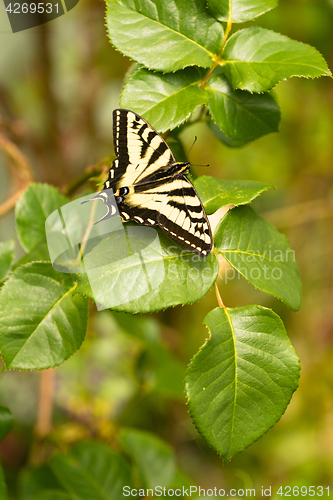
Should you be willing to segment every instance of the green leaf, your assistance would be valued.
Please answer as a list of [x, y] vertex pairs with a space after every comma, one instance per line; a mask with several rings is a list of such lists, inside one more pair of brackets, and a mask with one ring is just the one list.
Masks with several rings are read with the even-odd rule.
[[226, 43], [221, 64], [223, 70], [234, 89], [238, 88], [254, 92], [266, 92], [283, 80], [294, 76], [315, 78], [323, 75], [330, 76], [331, 74], [324, 59], [316, 49], [306, 44], [292, 40], [287, 37], [266, 29], [255, 27], [251, 27], [239, 31], [230, 37]]
[[123, 487], [127, 485], [131, 485], [131, 470], [127, 460], [104, 444], [92, 442], [80, 442], [73, 450], [71, 454], [67, 455], [55, 455], [50, 464], [52, 470], [62, 485], [68, 493], [81, 500], [123, 500]]
[[249, 21], [259, 16], [277, 6], [278, 1], [276, 0], [208, 0], [207, 3], [210, 10], [214, 16], [220, 21], [225, 21], [229, 20], [233, 22], [238, 23]]
[[9, 409], [5, 407], [0, 406], [0, 442], [4, 437], [11, 429], [13, 425], [14, 421], [13, 417]]
[[223, 37], [223, 26], [211, 16], [206, 8], [205, 3], [200, 0], [154, 0], [154, 2], [147, 0], [108, 0], [106, 16], [108, 31], [112, 44], [125, 55], [151, 69], [166, 72], [176, 71], [192, 65], [203, 67], [212, 67], [213, 60], [222, 45]]
[[0, 463], [0, 496], [1, 500], [8, 500], [8, 492], [5, 480], [3, 469]]
[[87, 325], [87, 316], [88, 302], [84, 297], [72, 295], [76, 287], [76, 283], [72, 275], [59, 273], [53, 269], [50, 263], [37, 262], [27, 264], [14, 271], [4, 285], [0, 295], [0, 349], [7, 369], [39, 369], [53, 367], [60, 364], [77, 350], [84, 339]]
[[146, 391], [153, 391], [164, 396], [165, 397], [184, 401], [184, 387], [183, 382], [185, 370], [185, 366], [169, 352], [169, 350], [162, 346], [157, 344], [148, 344], [146, 350], [141, 358], [139, 367], [140, 371], [140, 375]]
[[224, 133], [216, 124], [212, 119], [208, 119], [207, 124], [209, 128], [218, 139], [219, 140], [224, 144], [229, 147], [234, 148], [238, 148], [243, 146], [247, 144], [247, 141], [243, 141], [232, 139], [226, 136]]
[[233, 309], [216, 308], [208, 314], [204, 320], [211, 333], [211, 337], [194, 357], [189, 366], [186, 377], [186, 388], [190, 413], [199, 432], [205, 439], [226, 461], [252, 444], [280, 419], [297, 387], [300, 369], [299, 361], [287, 335], [282, 320], [272, 311], [260, 306], [246, 306]]
[[32, 250], [41, 239], [45, 238], [45, 221], [50, 214], [70, 201], [65, 197], [54, 187], [46, 184], [32, 183], [23, 194], [16, 205], [16, 221], [18, 238], [23, 248], [28, 252]]
[[292, 310], [296, 311], [300, 308], [302, 299], [302, 288], [299, 270], [295, 259], [295, 255], [286, 237], [277, 231], [277, 229], [264, 219], [256, 214], [251, 207], [239, 207], [229, 211], [219, 223], [214, 236], [215, 248], [235, 269], [257, 288], [280, 299], [288, 305]]
[[20, 500], [39, 500], [41, 494], [47, 490], [57, 491], [60, 495], [63, 491], [60, 484], [52, 472], [48, 465], [43, 465], [39, 467], [29, 468], [23, 469], [19, 477], [19, 496]]
[[50, 257], [47, 243], [45, 239], [45, 238], [41, 240], [37, 243], [37, 244], [30, 252], [26, 254], [13, 266], [13, 270], [17, 269], [18, 268], [27, 263], [33, 262], [36, 261], [43, 261], [48, 262], [50, 261]]
[[169, 445], [151, 433], [139, 430], [126, 428], [120, 432], [119, 440], [126, 452], [133, 458], [138, 468], [142, 480], [146, 488], [153, 488], [156, 486], [166, 487], [171, 486], [175, 478], [176, 468], [176, 464], [173, 451]]
[[280, 110], [278, 105], [271, 94], [252, 94], [248, 92], [240, 90], [233, 91], [225, 77], [221, 75], [215, 74], [208, 81], [207, 91], [209, 96], [209, 110], [214, 121], [227, 137], [237, 141], [241, 141], [242, 145], [272, 132], [277, 132], [280, 119]]
[[[73, 496], [66, 493], [60, 490], [52, 490], [48, 489], [50, 490], [45, 490], [32, 500], [74, 500]], [[21, 500], [25, 500], [24, 498]]]
[[[119, 231], [105, 237], [84, 259], [85, 270], [89, 269], [88, 273], [78, 275], [78, 284], [77, 293], [81, 293], [93, 299], [100, 307], [135, 313], [144, 313], [157, 311], [174, 305], [191, 303], [200, 299], [209, 291], [216, 279], [218, 271], [218, 261], [215, 255], [211, 253], [208, 257], [203, 258], [187, 250], [166, 236], [162, 231], [127, 223], [125, 226], [126, 234]], [[132, 255], [125, 255], [120, 259], [120, 250], [125, 248], [124, 238], [128, 238], [131, 243]], [[100, 263], [100, 267], [95, 267], [96, 263]], [[151, 231], [155, 240], [150, 237]]]
[[201, 87], [201, 83], [207, 71], [200, 68], [192, 67], [170, 74], [154, 73], [145, 69], [141, 69], [132, 75], [127, 81], [121, 95], [120, 106], [134, 111], [142, 116], [159, 132], [165, 132], [166, 130], [173, 129], [188, 119], [198, 106], [208, 102], [208, 96], [206, 91]]
[[14, 259], [14, 255], [15, 241], [13, 240], [9, 240], [5, 242], [0, 242], [0, 282], [4, 280], [7, 276], [11, 268]]
[[217, 179], [211, 176], [204, 175], [197, 178], [194, 183], [196, 189], [204, 206], [205, 210], [208, 215], [212, 214], [220, 208], [229, 204], [242, 205], [249, 203], [265, 191], [274, 188], [274, 186], [267, 184], [254, 181], [230, 180], [225, 180]]

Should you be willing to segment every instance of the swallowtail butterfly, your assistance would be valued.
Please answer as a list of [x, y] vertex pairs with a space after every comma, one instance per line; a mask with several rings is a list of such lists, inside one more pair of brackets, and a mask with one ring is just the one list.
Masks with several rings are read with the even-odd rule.
[[[104, 189], [112, 189], [123, 221], [134, 221], [142, 225], [154, 226], [158, 225], [168, 236], [202, 257], [206, 257], [212, 250], [212, 234], [209, 222], [203, 206], [194, 187], [186, 175], [189, 171], [189, 163], [177, 162], [167, 144], [154, 128], [149, 125], [143, 118], [131, 111], [123, 109], [116, 109], [113, 113], [113, 129], [114, 149], [117, 157], [113, 162], [109, 172], [108, 178], [104, 184]], [[111, 201], [105, 191], [101, 191], [96, 197], [102, 199], [108, 208], [108, 212], [101, 220], [108, 218], [112, 212]]]

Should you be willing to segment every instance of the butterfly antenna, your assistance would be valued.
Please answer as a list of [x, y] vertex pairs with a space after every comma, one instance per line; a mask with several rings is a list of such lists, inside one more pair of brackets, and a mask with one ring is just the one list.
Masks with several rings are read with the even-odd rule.
[[197, 140], [197, 136], [195, 136], [194, 140], [191, 146], [187, 155], [188, 159], [190, 154], [190, 153], [194, 145]]
[[[194, 140], [187, 155], [188, 158], [189, 156], [191, 151], [194, 145], [197, 140], [197, 136], [195, 136]], [[198, 164], [190, 164], [193, 166], [208, 167], [209, 167], [209, 164], [204, 165]]]

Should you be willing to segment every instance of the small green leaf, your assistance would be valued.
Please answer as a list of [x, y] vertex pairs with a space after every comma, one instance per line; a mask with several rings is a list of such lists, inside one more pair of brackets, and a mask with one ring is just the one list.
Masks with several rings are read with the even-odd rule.
[[207, 3], [210, 10], [216, 19], [220, 21], [225, 21], [229, 20], [235, 23], [238, 23], [250, 21], [277, 6], [278, 0], [251, 0], [250, 2], [247, 0], [208, 0]]
[[16, 221], [18, 237], [23, 248], [28, 252], [32, 250], [41, 239], [45, 238], [45, 221], [50, 214], [70, 201], [65, 197], [54, 187], [46, 184], [32, 183], [23, 194], [16, 205]]
[[278, 131], [280, 116], [280, 109], [272, 95], [268, 94], [252, 94], [248, 92], [240, 90], [233, 91], [225, 77], [221, 75], [215, 74], [208, 81], [207, 91], [209, 96], [209, 109], [213, 119], [226, 136], [243, 144], [254, 140], [266, 134]]
[[39, 369], [53, 367], [60, 364], [77, 350], [84, 339], [87, 325], [87, 317], [88, 301], [82, 296], [71, 296], [77, 287], [72, 275], [60, 273], [54, 270], [50, 263], [36, 262], [26, 264], [13, 272], [2, 288], [0, 296], [0, 349], [7, 369]]
[[186, 388], [190, 413], [199, 432], [205, 439], [222, 457], [226, 461], [252, 444], [280, 419], [297, 387], [300, 368], [297, 356], [287, 335], [282, 321], [273, 311], [259, 306], [247, 306], [233, 309], [214, 308], [204, 319], [212, 335], [190, 362], [186, 377]]
[[160, 132], [175, 128], [188, 119], [198, 106], [208, 102], [208, 97], [207, 93], [201, 86], [201, 81], [204, 77], [207, 71], [196, 67], [192, 67], [170, 74], [154, 73], [145, 69], [141, 69], [133, 74], [127, 81], [122, 92], [120, 103], [121, 107], [133, 110], [144, 118]]
[[176, 471], [176, 464], [173, 451], [169, 445], [154, 435], [143, 430], [129, 429], [123, 429], [120, 433], [119, 439], [126, 452], [133, 458], [139, 470], [142, 481], [147, 488], [153, 488], [156, 486], [166, 487], [171, 486], [174, 480]]
[[9, 409], [5, 407], [0, 406], [0, 442], [4, 437], [11, 429], [13, 425], [14, 421], [13, 417]]
[[8, 500], [8, 493], [7, 486], [5, 480], [3, 469], [0, 463], [0, 496], [1, 500]]
[[15, 241], [13, 240], [9, 240], [5, 242], [0, 242], [0, 282], [4, 280], [7, 276], [9, 272], [14, 259], [14, 255]]
[[[115, 310], [136, 313], [144, 313], [157, 311], [174, 305], [191, 303], [200, 299], [209, 291], [216, 279], [218, 271], [218, 261], [214, 253], [205, 258], [203, 258], [189, 251], [166, 236], [162, 231], [127, 223], [125, 227], [125, 234], [119, 231], [107, 236], [89, 253], [84, 257], [84, 263], [87, 274], [78, 274], [78, 284], [77, 293], [81, 293], [93, 299], [102, 308], [109, 308]], [[131, 244], [132, 255], [125, 255], [120, 260], [120, 249], [124, 249], [126, 243], [123, 238], [128, 238]], [[151, 231], [155, 240], [149, 239]], [[101, 263], [98, 268], [95, 263]]]
[[197, 178], [194, 182], [195, 187], [205, 208], [206, 213], [209, 215], [214, 213], [220, 208], [229, 204], [242, 205], [249, 203], [263, 192], [273, 188], [274, 186], [267, 184], [254, 181], [223, 180], [204, 175]]
[[283, 80], [294, 76], [315, 78], [323, 75], [332, 76], [324, 59], [316, 49], [306, 44], [292, 40], [287, 37], [266, 29], [255, 27], [251, 27], [239, 31], [230, 37], [226, 43], [221, 64], [223, 70], [234, 89], [238, 88], [252, 92], [266, 92]]
[[81, 500], [123, 500], [123, 486], [131, 486], [131, 472], [130, 467], [126, 459], [103, 444], [95, 442], [80, 442], [72, 451], [70, 455], [55, 455], [51, 461], [50, 465], [58, 480], [68, 493]]
[[276, 228], [264, 219], [256, 214], [252, 208], [247, 207], [238, 207], [229, 211], [219, 223], [214, 236], [215, 248], [233, 267], [258, 289], [275, 296], [287, 304], [292, 310], [296, 311], [300, 308], [302, 299], [302, 288], [299, 270], [295, 258], [295, 254], [285, 236], [278, 232]]
[[202, 0], [157, 0], [153, 2], [146, 0], [108, 0], [106, 16], [108, 31], [112, 44], [120, 51], [127, 56], [151, 69], [166, 72], [176, 71], [192, 65], [203, 67], [211, 67], [215, 55], [219, 52], [223, 39], [223, 26], [211, 16]]

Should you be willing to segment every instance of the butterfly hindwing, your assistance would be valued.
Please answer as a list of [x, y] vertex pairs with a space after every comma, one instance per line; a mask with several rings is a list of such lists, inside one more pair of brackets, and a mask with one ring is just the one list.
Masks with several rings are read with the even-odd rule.
[[162, 138], [145, 120], [135, 113], [128, 110], [118, 109], [113, 112], [113, 124], [114, 146], [117, 157], [110, 168], [108, 179], [105, 183], [104, 188], [112, 188], [115, 195], [119, 211], [124, 221], [132, 220], [140, 224], [149, 225], [159, 225], [164, 232], [173, 239], [203, 257], [207, 256], [212, 250], [212, 235], [210, 225], [203, 206], [193, 186], [185, 174], [188, 172], [189, 164], [185, 163], [177, 163], [170, 149]]
[[170, 186], [170, 193], [166, 200], [157, 217], [157, 222], [161, 228], [166, 234], [186, 247], [202, 256], [208, 255], [212, 248], [212, 238], [210, 225], [201, 202], [192, 184], [184, 175], [174, 179]]

